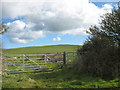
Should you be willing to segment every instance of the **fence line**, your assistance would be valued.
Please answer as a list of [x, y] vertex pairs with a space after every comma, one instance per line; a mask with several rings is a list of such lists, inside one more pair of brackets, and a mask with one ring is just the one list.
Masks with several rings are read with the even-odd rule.
[[2, 65], [3, 67], [7, 65], [7, 72], [11, 73], [30, 72], [34, 72], [41, 71], [43, 69], [49, 70], [50, 68], [50, 70], [54, 68], [56, 64], [57, 65], [62, 65], [64, 66], [68, 64], [70, 62], [67, 62], [71, 60], [76, 56], [73, 54], [76, 54], [76, 52], [65, 52], [62, 54], [9, 54], [3, 55], [2, 61], [3, 59], [3, 65]]
[[25, 55], [30, 56], [41, 56], [45, 55], [49, 56], [58, 55], [64, 55], [62, 54], [14, 54], [8, 55], [10, 54], [6, 54], [2, 56], [21, 56]]
[[[2, 61], [3, 59], [3, 63], [2, 67], [8, 66], [6, 67], [8, 68], [5, 68], [8, 73], [27, 72], [33, 72], [40, 71], [45, 68], [46, 68], [46, 70], [50, 69], [54, 69], [52, 68], [57, 64], [61, 64], [62, 66], [62, 62], [59, 61], [62, 61], [63, 54], [9, 54], [11, 55], [7, 54], [5, 55], [3, 55]], [[5, 71], [4, 69], [3, 71]]]

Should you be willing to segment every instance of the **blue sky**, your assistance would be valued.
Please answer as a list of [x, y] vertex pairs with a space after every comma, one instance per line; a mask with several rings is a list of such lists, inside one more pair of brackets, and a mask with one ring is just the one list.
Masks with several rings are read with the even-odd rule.
[[119, 2], [119, 0], [89, 0], [92, 2]]
[[[105, 13], [103, 11], [107, 9], [109, 11], [113, 8], [110, 6], [117, 4], [117, 1], [116, 2], [112, 2], [109, 0], [109, 2], [97, 2], [94, 0], [89, 1], [93, 3], [94, 4], [91, 4], [86, 0], [86, 2], [79, 2], [81, 3], [80, 6], [77, 2], [77, 0], [76, 1], [75, 3], [71, 0], [71, 2], [75, 4], [75, 7], [73, 4], [67, 2], [64, 4], [60, 2], [54, 3], [49, 2], [49, 6], [48, 7], [45, 1], [44, 4], [42, 4], [38, 5], [37, 3], [33, 3], [36, 5], [27, 4], [29, 5], [27, 7], [24, 1], [24, 5], [22, 1], [22, 3], [23, 7], [20, 6], [19, 3], [15, 2], [16, 4], [11, 3], [11, 6], [7, 7], [7, 2], [3, 3], [3, 7], [1, 8], [4, 8], [2, 12], [2, 21], [3, 21], [10, 27], [8, 31], [2, 36], [3, 40], [3, 48], [16, 48], [20, 47], [37, 46], [53, 45], [62, 44], [66, 44], [81, 45], [84, 43], [88, 36], [85, 32], [85, 31], [91, 24], [94, 25], [98, 24], [97, 20], [99, 19], [99, 14]], [[63, 9], [61, 9], [55, 4], [57, 4], [63, 7]], [[11, 12], [7, 11], [7, 8], [9, 8]], [[15, 7], [17, 8], [18, 5], [18, 9], [16, 11]], [[86, 4], [89, 7], [87, 8], [86, 9]], [[42, 10], [40, 8], [41, 6]], [[95, 15], [96, 17], [96, 18], [94, 17]], [[65, 6], [68, 5], [67, 7]], [[78, 8], [77, 6], [78, 4]], [[19, 13], [18, 11], [19, 9]]]

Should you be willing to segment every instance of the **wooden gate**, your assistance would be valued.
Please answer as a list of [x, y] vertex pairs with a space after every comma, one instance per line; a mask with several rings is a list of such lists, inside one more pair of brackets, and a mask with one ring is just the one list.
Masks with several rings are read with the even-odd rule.
[[63, 64], [63, 54], [20, 54], [18, 55], [3, 55], [2, 62], [2, 68], [3, 72], [14, 73], [29, 72], [46, 71], [51, 70], [55, 68], [56, 68], [56, 66], [58, 67]]

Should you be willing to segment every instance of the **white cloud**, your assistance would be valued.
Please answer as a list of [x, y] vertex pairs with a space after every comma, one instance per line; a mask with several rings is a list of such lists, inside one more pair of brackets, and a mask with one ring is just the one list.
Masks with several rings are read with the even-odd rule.
[[[107, 10], [110, 12], [112, 8], [112, 6], [105, 4], [102, 8], [98, 8], [98, 7], [91, 3], [89, 3], [89, 0], [62, 0], [64, 1], [58, 0], [17, 0], [6, 0], [4, 1], [2, 0], [2, 17], [5, 18], [9, 17], [14, 19], [20, 16], [24, 17], [25, 19], [22, 21], [15, 21], [11, 23], [10, 24], [10, 29], [8, 33], [9, 36], [13, 41], [20, 42], [18, 41], [26, 43], [24, 42], [32, 41], [35, 39], [43, 37], [45, 33], [50, 32], [48, 33], [63, 34], [68, 34], [81, 36], [86, 34], [85, 31], [87, 29], [92, 25], [97, 25], [101, 15], [103, 15], [106, 11]], [[19, 32], [19, 35], [15, 33], [15, 32]], [[32, 36], [35, 34], [37, 36]], [[27, 28], [27, 33], [26, 31]], [[14, 38], [16, 39], [13, 39]]]
[[[23, 31], [24, 29], [26, 24], [22, 21], [18, 20], [15, 21], [11, 23], [7, 23], [7, 24], [10, 30], [11, 28], [14, 32], [16, 30]], [[14, 27], [15, 30], [13, 30]]]
[[6, 24], [8, 25], [9, 29], [7, 33], [8, 36], [10, 37], [11, 41], [19, 43], [27, 43], [27, 42], [35, 40], [35, 39], [44, 37], [44, 32], [42, 30], [36, 31], [31, 30], [29, 27], [30, 26], [25, 23], [25, 22], [18, 20], [15, 21], [11, 23]]
[[53, 41], [60, 41], [62, 39], [59, 37], [55, 37], [57, 38], [53, 38]]
[[105, 11], [106, 11], [110, 13], [111, 13], [111, 9], [113, 9], [113, 7], [112, 6], [108, 4], [104, 4], [102, 9]]
[[87, 35], [86, 32], [87, 29], [85, 28], [75, 28], [77, 29], [65, 30], [67, 31], [62, 31], [61, 34], [71, 34], [76, 36], [80, 36]]

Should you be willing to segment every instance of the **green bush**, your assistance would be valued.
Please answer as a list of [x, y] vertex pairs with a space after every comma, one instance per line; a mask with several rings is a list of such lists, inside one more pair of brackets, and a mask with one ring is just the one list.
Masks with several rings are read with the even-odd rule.
[[91, 36], [86, 41], [84, 44], [82, 49], [78, 49], [78, 60], [75, 65], [76, 65], [78, 70], [88, 73], [94, 76], [99, 76], [105, 79], [112, 79], [120, 76], [120, 42], [120, 22], [117, 21], [120, 21], [120, 8], [118, 9], [114, 9], [112, 13], [108, 13], [103, 16], [102, 15], [102, 20], [100, 24], [100, 27], [94, 26], [90, 27], [88, 32]]
[[[80, 61], [76, 63], [79, 64], [76, 66], [78, 66], [77, 68], [81, 71], [85, 71], [83, 72], [89, 73], [96, 76], [99, 76], [106, 79], [111, 79], [115, 77], [118, 77], [119, 75], [120, 70], [119, 72], [120, 60], [119, 62], [120, 58], [120, 57], [118, 53], [120, 49], [119, 49], [116, 47], [111, 46], [107, 47], [109, 46], [102, 48], [103, 47], [99, 48], [101, 47], [97, 48], [97, 46], [95, 49], [93, 44], [89, 44], [88, 46], [88, 42], [87, 44], [84, 44], [83, 48], [79, 50], [78, 49], [78, 53], [84, 52], [83, 53], [81, 56], [80, 54], [78, 55], [82, 57], [78, 60]], [[91, 49], [90, 50], [86, 49], [88, 50], [85, 50], [87, 47]], [[98, 44], [102, 46], [101, 44], [104, 44], [102, 43], [100, 44]], [[93, 43], [95, 42], [93, 41], [92, 41]], [[99, 40], [98, 41], [99, 43]]]

